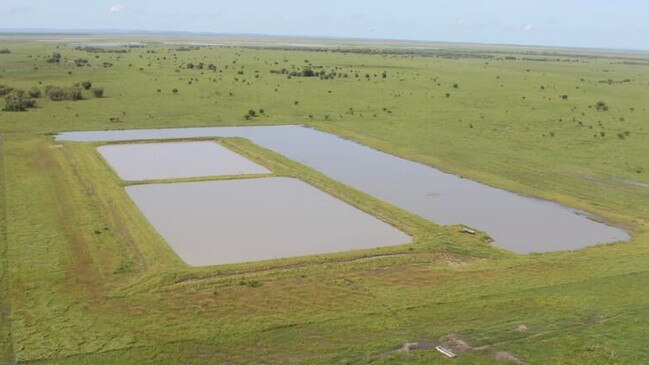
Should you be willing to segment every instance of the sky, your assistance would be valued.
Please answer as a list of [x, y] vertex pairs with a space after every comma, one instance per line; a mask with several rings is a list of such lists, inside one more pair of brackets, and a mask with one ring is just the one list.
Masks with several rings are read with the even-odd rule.
[[0, 29], [121, 30], [211, 32], [218, 33], [357, 38], [393, 39], [478, 43], [649, 50], [649, 0], [354, 0], [301, 1], [293, 0], [215, 0], [211, 1], [133, 0], [1, 0], [0, 5]]

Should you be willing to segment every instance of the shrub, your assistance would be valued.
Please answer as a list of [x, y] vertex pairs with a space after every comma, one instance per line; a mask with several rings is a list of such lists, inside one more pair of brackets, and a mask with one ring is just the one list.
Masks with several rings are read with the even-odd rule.
[[6, 85], [0, 85], [0, 96], [3, 96], [8, 94], [13, 90], [15, 90], [11, 87]]
[[5, 49], [0, 49], [0, 54], [10, 54], [11, 52], [11, 50], [7, 48], [3, 48]]
[[95, 87], [91, 89], [93, 95], [97, 98], [102, 98], [104, 94], [104, 89], [100, 87]]
[[177, 92], [178, 94], [178, 90], [179, 89], [176, 88], [172, 89], [172, 93], [176, 94]]
[[62, 57], [60, 53], [53, 53], [51, 57], [45, 62], [50, 63], [60, 63], [60, 61], [61, 57]]
[[8, 111], [24, 111], [28, 108], [33, 108], [36, 106], [36, 102], [30, 98], [25, 95], [24, 91], [20, 90], [15, 90], [4, 96], [5, 102], [5, 106], [3, 110]]
[[130, 262], [123, 263], [118, 266], [113, 272], [113, 274], [117, 274], [115, 275], [122, 274], [131, 273], [133, 270], [133, 266], [131, 262], [129, 261]]
[[603, 101], [599, 101], [595, 104], [595, 108], [599, 111], [608, 111], [609, 109], [608, 105], [604, 102]]
[[90, 81], [84, 81], [79, 84], [86, 90], [89, 90], [92, 86], [92, 82]]
[[76, 58], [74, 62], [77, 67], [89, 66], [89, 61], [87, 59], [79, 58], [77, 60]]
[[315, 72], [311, 69], [309, 68], [305, 68], [302, 72], [302, 76], [305, 77], [311, 77], [315, 76]]
[[33, 87], [27, 92], [30, 97], [35, 98], [40, 98], [41, 94], [41, 90], [37, 87]]
[[76, 86], [63, 87], [55, 86], [46, 86], [46, 92], [49, 98], [54, 101], [60, 101], [67, 100], [74, 101], [83, 99], [80, 87]]
[[251, 109], [248, 111], [248, 115], [251, 117], [255, 117], [256, 115], [256, 114], [255, 110]]

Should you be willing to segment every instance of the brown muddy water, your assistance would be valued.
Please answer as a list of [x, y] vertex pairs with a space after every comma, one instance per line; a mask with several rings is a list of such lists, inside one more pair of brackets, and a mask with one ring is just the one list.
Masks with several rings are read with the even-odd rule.
[[385, 153], [331, 134], [296, 125], [278, 126], [183, 128], [74, 132], [66, 132], [57, 136], [57, 140], [74, 141], [115, 141], [210, 137], [241, 137], [287, 157], [354, 188], [439, 224], [463, 224], [488, 233], [494, 240], [495, 245], [517, 253], [522, 253], [572, 250], [603, 243], [625, 241], [631, 238], [624, 230], [594, 221], [587, 213], [562, 206], [556, 203], [523, 196], [443, 172], [434, 168]]
[[149, 143], [118, 144], [101, 146], [97, 148], [103, 157], [122, 179], [131, 181], [229, 175], [250, 174], [262, 174], [269, 173], [269, 171], [220, 145], [213, 142], [205, 141], [203, 142]]
[[408, 243], [412, 238], [395, 228], [297, 179], [273, 177], [267, 178], [184, 183], [135, 185], [126, 187], [127, 193], [153, 226], [186, 263], [196, 266], [237, 263], [380, 247]]

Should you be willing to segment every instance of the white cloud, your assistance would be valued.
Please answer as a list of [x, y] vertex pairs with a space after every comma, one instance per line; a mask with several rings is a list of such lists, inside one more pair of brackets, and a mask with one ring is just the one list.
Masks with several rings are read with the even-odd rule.
[[123, 5], [118, 3], [113, 5], [109, 8], [109, 12], [114, 13], [120, 12], [125, 10], [126, 7]]
[[535, 26], [532, 24], [527, 24], [525, 25], [524, 25], [522, 29], [523, 29], [524, 32], [529, 32], [535, 29]]

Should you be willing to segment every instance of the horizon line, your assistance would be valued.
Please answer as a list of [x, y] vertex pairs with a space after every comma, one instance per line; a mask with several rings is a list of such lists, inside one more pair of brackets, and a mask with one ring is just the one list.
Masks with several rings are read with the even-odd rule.
[[516, 43], [486, 43], [461, 41], [424, 40], [420, 39], [390, 38], [346, 37], [322, 35], [295, 35], [260, 33], [235, 33], [208, 31], [158, 30], [100, 28], [96, 29], [88, 28], [0, 28], [0, 36], [13, 35], [17, 36], [26, 35], [94, 35], [117, 36], [117, 35], [150, 36], [176, 35], [205, 37], [212, 36], [253, 37], [282, 38], [292, 38], [318, 40], [341, 40], [379, 42], [383, 41], [398, 42], [412, 42], [421, 43], [466, 45], [532, 48], [602, 51], [627, 52], [648, 53], [649, 49], [602, 47], [576, 46], [564, 46], [544, 44], [539, 45]]

